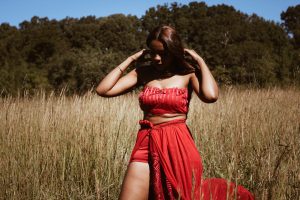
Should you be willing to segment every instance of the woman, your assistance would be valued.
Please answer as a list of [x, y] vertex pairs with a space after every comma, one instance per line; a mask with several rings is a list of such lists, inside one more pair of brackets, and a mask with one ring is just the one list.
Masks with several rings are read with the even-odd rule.
[[[236, 187], [231, 182], [228, 189], [226, 180], [220, 179], [210, 179], [202, 180], [202, 164], [200, 155], [196, 147], [189, 129], [185, 123], [192, 91], [194, 91], [201, 100], [207, 103], [214, 103], [218, 98], [218, 86], [205, 62], [194, 50], [184, 49], [181, 41], [175, 30], [168, 26], [159, 26], [148, 35], [147, 42], [148, 50], [142, 50], [129, 57], [106, 76], [99, 84], [96, 90], [99, 95], [105, 97], [115, 96], [126, 93], [137, 86], [142, 85], [143, 89], [139, 95], [140, 106], [144, 113], [144, 118], [139, 122], [141, 127], [137, 135], [137, 140], [132, 152], [120, 195], [120, 200], [167, 199], [226, 199], [227, 189], [233, 198], [235, 194], [234, 189], [237, 189], [238, 199], [253, 199], [253, 197], [247, 190], [240, 186]], [[137, 61], [143, 61], [148, 53], [152, 62], [148, 65], [141, 65], [134, 69], [124, 76], [122, 75], [129, 65]], [[193, 60], [187, 60], [189, 56]]]

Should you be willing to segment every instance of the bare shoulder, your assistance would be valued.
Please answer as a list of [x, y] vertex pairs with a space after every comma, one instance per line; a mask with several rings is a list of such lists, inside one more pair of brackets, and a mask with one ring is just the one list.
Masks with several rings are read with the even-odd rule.
[[130, 74], [132, 76], [137, 76], [138, 74], [137, 73], [137, 69], [135, 68], [133, 69], [129, 72], [127, 73]]
[[183, 78], [186, 80], [184, 81], [190, 82], [190, 80], [196, 75], [193, 73], [189, 73], [185, 75], [183, 75]]
[[193, 72], [188, 74], [187, 75], [188, 79], [190, 80], [196, 78], [197, 78], [195, 72]]
[[189, 79], [189, 83], [193, 85], [199, 85], [199, 82], [198, 77], [197, 77], [195, 72], [193, 72], [189, 74], [189, 78], [187, 79]]

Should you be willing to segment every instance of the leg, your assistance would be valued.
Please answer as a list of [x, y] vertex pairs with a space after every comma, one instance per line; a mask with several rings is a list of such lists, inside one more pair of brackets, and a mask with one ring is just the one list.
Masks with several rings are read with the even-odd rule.
[[119, 198], [119, 200], [147, 200], [148, 198], [150, 176], [150, 174], [149, 163], [139, 162], [131, 162], [128, 167], [125, 177], [123, 181], [122, 188]]

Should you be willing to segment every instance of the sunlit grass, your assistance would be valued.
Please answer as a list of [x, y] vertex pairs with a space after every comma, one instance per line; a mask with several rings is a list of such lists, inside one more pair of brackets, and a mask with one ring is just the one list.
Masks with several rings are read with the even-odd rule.
[[[142, 113], [139, 108], [136, 92], [113, 98], [103, 98], [91, 93], [81, 96], [72, 97], [48, 95], [41, 92], [33, 97], [15, 98], [8, 97], [0, 99], [0, 152], [0, 199], [117, 199], [128, 162], [136, 137], [139, 128], [138, 120], [142, 118]], [[187, 122], [191, 130], [203, 161], [205, 177], [223, 177], [244, 186], [256, 195], [257, 199], [296, 199], [300, 193], [300, 90], [295, 88], [281, 89], [277, 88], [263, 89], [247, 89], [225, 88], [221, 90], [219, 101], [213, 104], [202, 103], [194, 94], [190, 106], [190, 110]]]

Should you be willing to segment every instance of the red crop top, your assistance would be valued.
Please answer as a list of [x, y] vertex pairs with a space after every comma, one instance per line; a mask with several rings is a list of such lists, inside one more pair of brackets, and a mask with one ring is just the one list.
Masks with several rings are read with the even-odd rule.
[[188, 89], [186, 88], [179, 88], [175, 87], [169, 88], [163, 88], [163, 89], [155, 87], [147, 86], [145, 86], [143, 90], [140, 92], [139, 96], [139, 100], [140, 106], [143, 111], [147, 113], [150, 113], [156, 115], [168, 113], [182, 113], [187, 114], [188, 112], [188, 108], [189, 104], [188, 99]]

